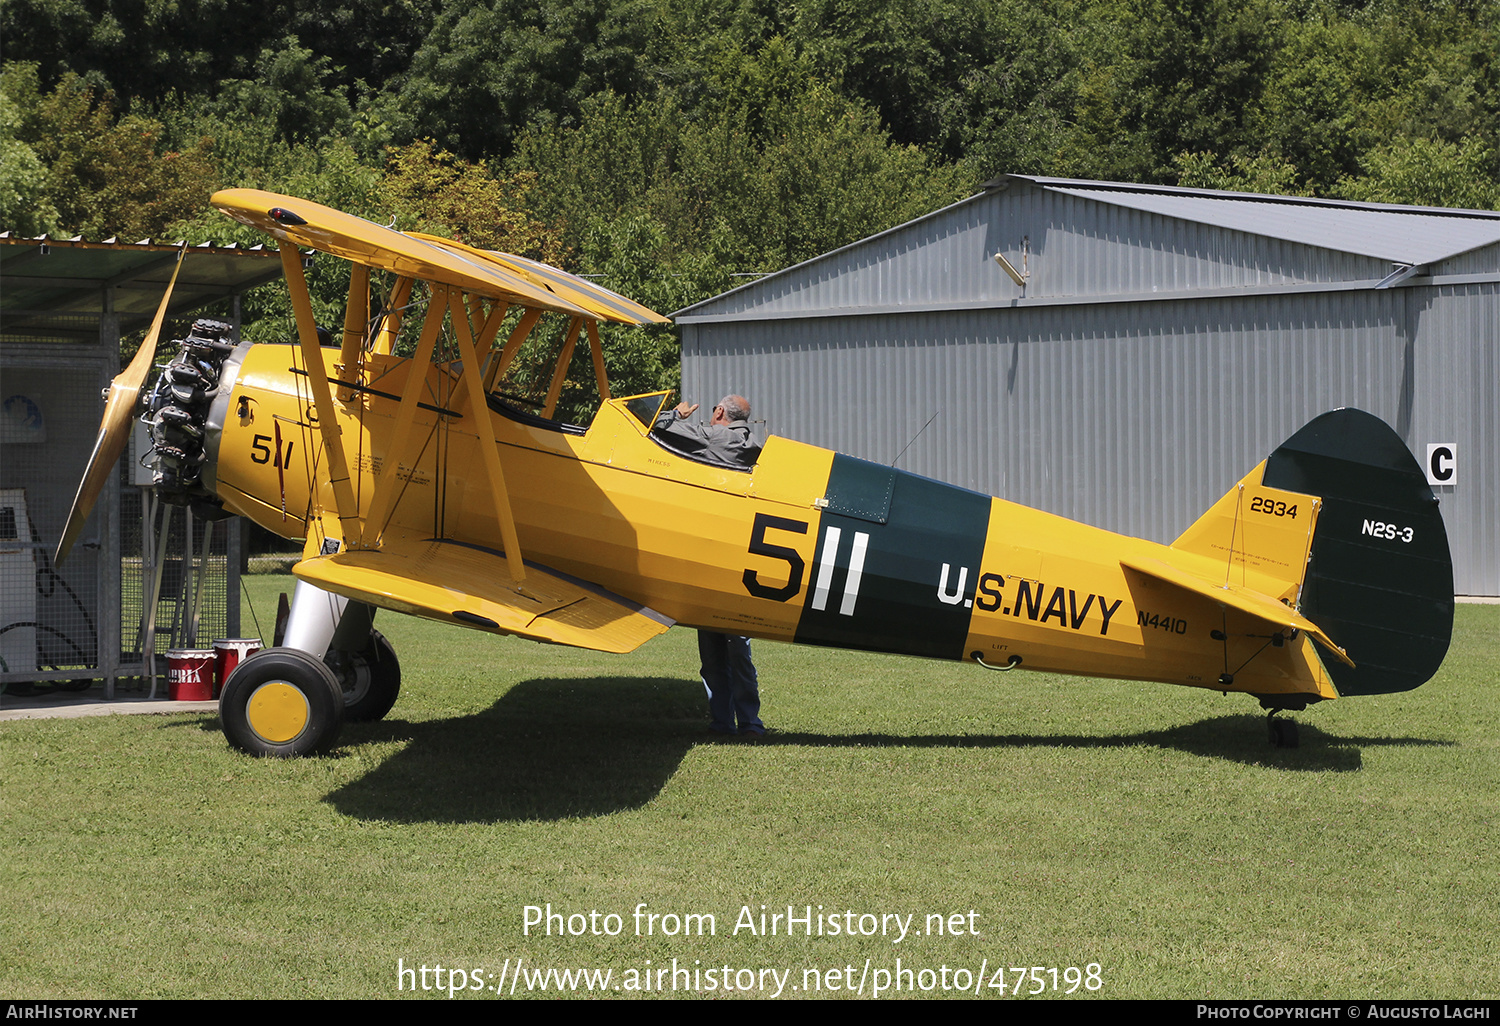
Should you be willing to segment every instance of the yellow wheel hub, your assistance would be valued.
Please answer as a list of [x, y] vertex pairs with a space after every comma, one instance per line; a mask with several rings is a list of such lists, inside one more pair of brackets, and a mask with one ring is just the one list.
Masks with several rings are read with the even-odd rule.
[[311, 715], [307, 699], [299, 689], [284, 681], [273, 681], [262, 685], [251, 695], [246, 709], [248, 723], [255, 734], [267, 743], [282, 744], [295, 740], [306, 728]]

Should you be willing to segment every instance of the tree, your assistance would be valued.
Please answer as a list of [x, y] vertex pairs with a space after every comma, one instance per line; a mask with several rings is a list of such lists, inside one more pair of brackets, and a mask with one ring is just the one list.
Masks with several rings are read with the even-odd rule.
[[652, 27], [649, 4], [639, 0], [447, 0], [402, 81], [380, 110], [399, 142], [430, 137], [447, 150], [467, 159], [509, 156], [514, 138], [526, 124], [543, 115], [564, 126], [572, 123], [585, 97], [604, 91], [632, 93], [643, 83], [637, 57], [647, 46]]
[[[634, 103], [610, 93], [584, 103], [577, 128], [566, 130], [536, 126], [521, 139], [511, 166], [535, 168], [539, 186], [530, 200], [541, 218], [564, 222], [570, 243], [578, 245], [596, 229], [623, 216], [644, 215], [662, 228], [679, 258], [708, 253], [731, 260], [733, 272], [772, 271], [886, 228], [959, 197], [965, 182], [957, 171], [937, 164], [915, 148], [893, 144], [872, 110], [846, 99], [814, 76], [807, 62], [775, 38], [755, 52], [734, 51], [720, 54], [698, 110], [686, 111], [671, 94]], [[586, 246], [581, 254], [585, 269], [591, 269]]]
[[1084, 3], [1061, 0], [1039, 3], [1002, 0], [985, 6], [984, 47], [976, 64], [936, 99], [947, 154], [963, 162], [977, 181], [1003, 173], [1023, 173], [1096, 178], [1101, 155], [1119, 149], [1123, 138], [1106, 132], [1107, 139], [1078, 142], [1080, 110], [1086, 109], [1085, 90], [1108, 82], [1119, 62], [1117, 34], [1110, 32], [1111, 20], [1108, 10], [1094, 10]]
[[[131, 240], [160, 235], [168, 224], [205, 204], [215, 175], [210, 145], [203, 142], [182, 151], [162, 147], [163, 127], [159, 121], [136, 115], [116, 116], [113, 101], [70, 73], [49, 94], [40, 93], [34, 65], [9, 65], [4, 78], [12, 145], [19, 180], [25, 181], [34, 213], [57, 228], [96, 238], [119, 235]], [[35, 176], [38, 162], [44, 171], [39, 187]], [[16, 142], [30, 150], [31, 158], [15, 146]]]
[[1183, 187], [1254, 193], [1266, 195], [1309, 195], [1299, 183], [1299, 171], [1289, 163], [1267, 155], [1248, 157], [1236, 153], [1221, 163], [1210, 153], [1183, 153], [1173, 160], [1173, 166], [1177, 176], [1177, 184]]
[[1253, 151], [1246, 123], [1259, 101], [1278, 39], [1281, 8], [1272, 0], [1129, 0], [1125, 58], [1097, 106], [1093, 125], [1086, 125], [1086, 135], [1097, 146], [1109, 147], [1109, 135], [1125, 132], [1132, 144], [1116, 148], [1100, 169], [1109, 177], [1156, 182], [1170, 180], [1172, 160], [1182, 152], [1208, 152], [1220, 157]]
[[1360, 201], [1474, 209], [1500, 209], [1500, 163], [1495, 150], [1476, 137], [1467, 137], [1458, 144], [1426, 139], [1401, 140], [1367, 152], [1361, 159], [1362, 174], [1342, 179], [1333, 193], [1343, 198]]
[[327, 137], [342, 137], [350, 132], [353, 117], [347, 95], [330, 85], [333, 71], [330, 59], [300, 46], [295, 36], [288, 34], [273, 46], [262, 49], [257, 58], [253, 78], [223, 81], [212, 99], [201, 105], [201, 113], [269, 123], [278, 140], [291, 143], [312, 143]]
[[363, 91], [377, 89], [388, 79], [405, 72], [432, 20], [438, 0], [257, 0], [256, 4], [221, 0], [7, 0], [0, 8], [0, 33], [8, 59], [35, 62], [42, 68], [44, 88], [50, 89], [70, 72], [95, 87], [134, 103], [150, 105], [169, 101], [173, 96], [215, 99], [223, 82], [254, 81], [267, 48], [295, 47], [326, 63], [321, 90], [351, 105]]
[[566, 262], [568, 253], [557, 231], [526, 213], [522, 204], [526, 194], [537, 186], [535, 172], [519, 171], [497, 175], [482, 165], [469, 163], [438, 149], [431, 140], [420, 140], [407, 146], [389, 149], [380, 184], [381, 199], [402, 225], [420, 225], [422, 231], [455, 239], [477, 248], [513, 253], [558, 266]]
[[0, 230], [11, 230], [27, 237], [58, 231], [58, 213], [48, 197], [47, 168], [32, 146], [22, 139], [28, 112], [33, 115], [39, 106], [36, 69], [33, 64], [6, 64], [0, 76]]

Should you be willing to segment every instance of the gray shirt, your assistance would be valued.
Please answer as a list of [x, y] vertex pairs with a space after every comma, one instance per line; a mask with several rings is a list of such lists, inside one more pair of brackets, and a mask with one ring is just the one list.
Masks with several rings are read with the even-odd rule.
[[748, 423], [741, 421], [732, 422], [728, 425], [704, 424], [678, 418], [674, 409], [668, 409], [658, 416], [654, 429], [666, 437], [662, 440], [670, 447], [688, 456], [731, 467], [747, 468], [754, 465], [762, 448], [752, 437]]

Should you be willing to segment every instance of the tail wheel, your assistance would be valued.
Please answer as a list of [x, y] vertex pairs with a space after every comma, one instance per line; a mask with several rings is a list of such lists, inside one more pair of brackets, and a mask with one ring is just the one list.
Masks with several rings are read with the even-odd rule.
[[1299, 748], [1299, 738], [1297, 725], [1294, 721], [1277, 719], [1273, 717], [1268, 719], [1270, 744], [1275, 748]]
[[390, 711], [399, 696], [401, 677], [399, 662], [391, 643], [379, 632], [371, 629], [365, 649], [357, 653], [329, 652], [326, 661], [339, 682], [343, 695], [345, 719], [354, 722], [379, 721]]
[[255, 654], [240, 663], [225, 682], [219, 708], [222, 730], [231, 744], [249, 754], [282, 757], [297, 757], [325, 752], [335, 744], [344, 718], [343, 695], [334, 674], [319, 660], [297, 649], [272, 648]]

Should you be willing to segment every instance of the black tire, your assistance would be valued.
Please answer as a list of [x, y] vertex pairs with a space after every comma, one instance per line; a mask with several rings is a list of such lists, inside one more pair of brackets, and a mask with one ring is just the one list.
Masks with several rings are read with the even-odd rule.
[[319, 660], [299, 650], [282, 647], [263, 650], [240, 662], [223, 686], [219, 708], [222, 731], [233, 746], [254, 755], [290, 758], [327, 752], [336, 743], [344, 718], [343, 695], [332, 672]]
[[330, 653], [326, 660], [340, 685], [344, 701], [344, 719], [351, 722], [369, 722], [381, 720], [394, 705], [399, 695], [401, 679], [399, 662], [393, 647], [381, 633], [372, 629], [364, 649], [357, 653]]

